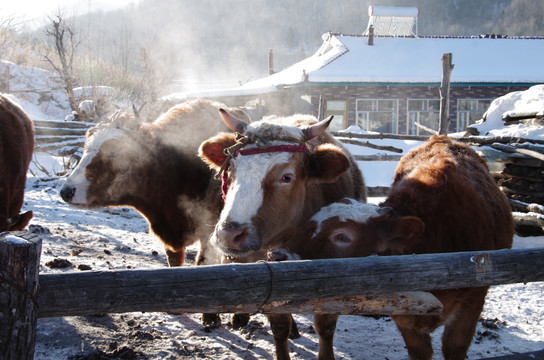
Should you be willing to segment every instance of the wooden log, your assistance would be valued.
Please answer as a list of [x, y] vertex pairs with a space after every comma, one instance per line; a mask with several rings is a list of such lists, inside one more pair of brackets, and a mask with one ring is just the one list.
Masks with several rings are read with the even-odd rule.
[[95, 123], [84, 122], [64, 121], [39, 120], [33, 120], [34, 126], [36, 127], [59, 128], [65, 128], [82, 129], [86, 130], [96, 125]]
[[524, 212], [531, 212], [540, 214], [544, 214], [544, 206], [540, 204], [534, 203], [528, 203], [513, 199], [508, 199], [512, 209]]
[[419, 128], [423, 129], [425, 131], [429, 132], [431, 134], [438, 134], [438, 131], [437, 131], [426, 126], [418, 122], [414, 122], [414, 125], [418, 127]]
[[35, 127], [35, 134], [38, 136], [79, 136], [86, 137], [87, 128], [73, 128], [65, 127], [67, 128], [49, 127]]
[[0, 234], [0, 324], [0, 359], [33, 359], [34, 353], [37, 317], [38, 311], [38, 274], [41, 249], [41, 238], [27, 232], [5, 232]]
[[355, 133], [347, 132], [341, 131], [343, 132], [331, 132], [332, 135], [336, 137], [349, 138], [372, 139], [391, 139], [404, 140], [423, 141], [427, 141], [431, 136], [415, 135], [409, 135], [386, 133]]
[[517, 226], [518, 225], [528, 225], [541, 228], [544, 229], [544, 215], [536, 213], [531, 213], [513, 212], [512, 215]]
[[502, 119], [505, 124], [513, 124], [518, 123], [523, 120], [536, 119], [541, 119], [544, 117], [542, 111], [525, 111], [511, 110], [506, 112], [502, 114]]
[[541, 161], [544, 161], [544, 154], [541, 153], [533, 150], [520, 148], [517, 148], [513, 146], [504, 144], [496, 143], [497, 144], [492, 144], [491, 147], [508, 153], [518, 153], [533, 157]]
[[385, 197], [389, 194], [390, 190], [390, 187], [382, 186], [370, 186], [368, 187], [367, 188], [367, 195], [370, 197]]
[[538, 281], [544, 281], [544, 248], [534, 249], [489, 251], [395, 256], [374, 256], [362, 258], [311, 260], [220, 265], [144, 270], [47, 274], [40, 275], [40, 317], [65, 316], [101, 313], [116, 313], [136, 311], [165, 311], [218, 306], [237, 306], [241, 304], [261, 304], [287, 300], [294, 301], [328, 297], [364, 295], [380, 295], [406, 291], [422, 291]]
[[496, 142], [499, 143], [525, 143], [544, 144], [544, 140], [532, 139], [525, 138], [513, 136], [497, 136], [493, 137], [481, 136], [467, 136], [456, 139], [463, 142], [472, 143], [482, 145], [489, 145]]
[[371, 142], [365, 141], [354, 140], [343, 138], [338, 138], [338, 140], [344, 143], [356, 145], [381, 150], [399, 153], [402, 153], [403, 151], [402, 149], [391, 146], [378, 145], [370, 143]]
[[440, 314], [443, 307], [439, 300], [431, 294], [426, 292], [404, 292], [382, 295], [365, 295], [342, 297], [332, 297], [316, 299], [275, 301], [262, 304], [241, 304], [234, 306], [213, 306], [173, 309], [172, 312], [199, 313], [282, 313], [315, 314], [313, 313], [330, 314], [359, 315], [425, 315]]
[[487, 357], [479, 360], [533, 360], [544, 359], [544, 349], [540, 350], [523, 353], [516, 353], [507, 355], [503, 355], [495, 357]]
[[398, 161], [400, 160], [402, 156], [400, 155], [374, 154], [376, 155], [353, 155], [353, 158], [357, 161]]
[[448, 134], [449, 124], [450, 126], [449, 111], [450, 83], [451, 72], [453, 71], [454, 66], [452, 63], [452, 53], [444, 53], [442, 57], [442, 67], [443, 69], [441, 83], [439, 90], [440, 96], [439, 123], [439, 127], [438, 134]]

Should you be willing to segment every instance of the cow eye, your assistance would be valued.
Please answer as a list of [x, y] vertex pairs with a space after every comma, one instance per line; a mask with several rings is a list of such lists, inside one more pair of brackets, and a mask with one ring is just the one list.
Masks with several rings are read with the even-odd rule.
[[341, 243], [346, 243], [350, 241], [350, 239], [346, 236], [343, 234], [337, 234], [334, 238], [335, 241]]
[[349, 246], [353, 243], [354, 239], [354, 234], [348, 229], [342, 228], [338, 228], [340, 229], [335, 229], [329, 236], [330, 241], [337, 247], [342, 248]]
[[281, 179], [280, 182], [286, 184], [291, 183], [294, 177], [292, 174], [284, 174]]

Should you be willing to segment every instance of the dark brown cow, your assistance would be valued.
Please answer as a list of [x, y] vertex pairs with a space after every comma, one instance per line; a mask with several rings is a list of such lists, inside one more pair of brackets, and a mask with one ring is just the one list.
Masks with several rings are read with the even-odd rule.
[[23, 204], [26, 179], [27, 172], [34, 148], [34, 131], [32, 122], [24, 111], [18, 106], [2, 95], [0, 95], [0, 232], [7, 231], [22, 230], [28, 223], [33, 215], [32, 211], [28, 211], [22, 214], [19, 213]]
[[[201, 145], [200, 154], [214, 169], [222, 171], [224, 183], [225, 204], [211, 240], [231, 261], [252, 262], [266, 258], [267, 250], [280, 248], [285, 241], [293, 236], [299, 227], [306, 223], [311, 216], [323, 206], [347, 196], [363, 201], [367, 199], [362, 175], [353, 158], [326, 130], [331, 119], [319, 122], [311, 115], [299, 115], [286, 118], [269, 118], [249, 124], [237, 119], [226, 111], [221, 111], [222, 118], [231, 129], [239, 133], [236, 139], [234, 134], [221, 134], [206, 141]], [[289, 359], [288, 340], [292, 318], [288, 315], [270, 315], [270, 319], [276, 347], [277, 359]]]
[[[114, 206], [132, 206], [148, 220], [152, 230], [160, 239], [165, 247], [170, 266], [181, 266], [184, 261], [185, 247], [200, 239], [202, 246], [196, 263], [217, 263], [219, 257], [208, 252], [208, 238], [223, 206], [219, 181], [215, 180], [211, 171], [197, 156], [198, 148], [203, 140], [225, 129], [217, 120], [218, 108], [225, 105], [202, 100], [197, 100], [174, 106], [152, 123], [147, 123], [140, 126], [119, 127], [119, 121], [99, 126], [88, 132], [83, 156], [79, 164], [67, 179], [61, 191], [62, 198], [70, 204], [87, 208]], [[243, 112], [233, 109], [240, 116], [246, 116]]]
[[[316, 214], [300, 234], [310, 240], [306, 242], [295, 241], [285, 245], [288, 251], [309, 259], [321, 258], [360, 257], [375, 254], [381, 255], [492, 250], [511, 247], [514, 226], [510, 208], [506, 198], [500, 191], [489, 173], [486, 163], [468, 146], [451, 140], [445, 136], [433, 136], [428, 142], [413, 150], [402, 158], [397, 168], [390, 194], [380, 206], [365, 204], [352, 200], [347, 200], [325, 207]], [[393, 316], [406, 344], [411, 359], [432, 359], [433, 352], [430, 333], [441, 324], [446, 324], [442, 340], [442, 351], [445, 359], [464, 359], [474, 334], [477, 322], [483, 307], [488, 287], [479, 287], [431, 292], [444, 304], [442, 315], [438, 316]], [[334, 359], [332, 343], [337, 315], [316, 315], [315, 326], [320, 338], [320, 359]], [[272, 258], [281, 259], [281, 252], [277, 252]]]

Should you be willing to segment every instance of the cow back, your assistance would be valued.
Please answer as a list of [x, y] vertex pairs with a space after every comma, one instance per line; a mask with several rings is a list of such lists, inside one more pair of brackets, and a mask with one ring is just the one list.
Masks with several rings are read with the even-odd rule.
[[396, 170], [390, 195], [383, 205], [393, 207], [399, 215], [413, 215], [419, 217], [425, 224], [425, 230], [419, 243], [407, 252], [426, 253], [485, 250], [511, 247], [513, 232], [513, 223], [510, 206], [505, 196], [499, 189], [490, 174], [486, 163], [470, 146], [453, 141], [445, 136], [433, 136], [426, 144], [414, 149], [401, 160]]

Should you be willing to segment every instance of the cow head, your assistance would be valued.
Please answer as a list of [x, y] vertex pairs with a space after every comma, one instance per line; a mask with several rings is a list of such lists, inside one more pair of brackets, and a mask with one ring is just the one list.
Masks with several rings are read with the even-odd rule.
[[138, 183], [138, 174], [135, 170], [141, 162], [149, 161], [148, 156], [136, 131], [119, 127], [117, 123], [114, 121], [108, 124], [102, 124], [88, 131], [83, 155], [78, 165], [67, 179], [60, 192], [62, 198], [70, 204], [88, 207], [100, 207], [118, 203], [120, 198], [131, 191], [132, 184]]
[[322, 208], [319, 212], [314, 215], [308, 224], [306, 233], [311, 240], [300, 243], [300, 247], [291, 250], [300, 254], [305, 258], [327, 258], [362, 257], [374, 254], [402, 254], [420, 241], [420, 237], [424, 229], [424, 223], [419, 218], [412, 216], [396, 216], [389, 207], [381, 207], [376, 205], [363, 203], [350, 199], [345, 199], [341, 202], [337, 202]]
[[[212, 242], [227, 255], [234, 257], [244, 257], [255, 251], [266, 250], [285, 240], [281, 238], [282, 234], [294, 227], [306, 216], [313, 197], [319, 195], [311, 193], [322, 182], [332, 182], [350, 167], [349, 157], [338, 147], [329, 143], [323, 143], [319, 136], [324, 133], [332, 118], [319, 122], [312, 116], [305, 116], [265, 119], [249, 124], [242, 121], [225, 111], [220, 111], [223, 121], [239, 135], [223, 133], [209, 139], [201, 144], [199, 155], [214, 169], [223, 171], [225, 204], [219, 220], [211, 237]], [[303, 153], [292, 149], [300, 149], [301, 144], [305, 145]]]

